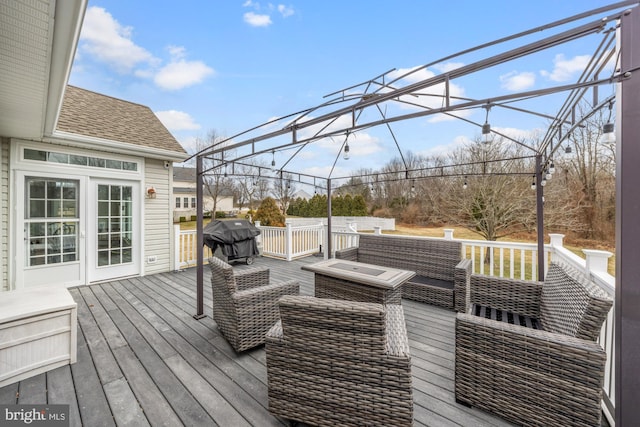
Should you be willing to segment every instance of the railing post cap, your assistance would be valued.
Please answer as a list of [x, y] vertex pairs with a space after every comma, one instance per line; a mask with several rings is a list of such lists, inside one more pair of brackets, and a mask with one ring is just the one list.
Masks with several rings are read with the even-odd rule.
[[582, 249], [583, 253], [585, 253], [585, 255], [590, 256], [602, 258], [609, 258], [614, 255], [613, 254], [612, 252], [603, 250], [587, 249]]

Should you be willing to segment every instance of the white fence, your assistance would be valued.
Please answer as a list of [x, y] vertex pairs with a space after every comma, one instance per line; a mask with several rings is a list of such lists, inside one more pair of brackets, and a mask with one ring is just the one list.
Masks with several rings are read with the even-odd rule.
[[[383, 230], [388, 231], [395, 231], [395, 219], [393, 218], [367, 217], [337, 216], [332, 216], [332, 230], [340, 230], [345, 231], [350, 224], [357, 223], [358, 230], [363, 231], [371, 231], [378, 227]], [[315, 225], [320, 224], [327, 225], [327, 217], [323, 218], [287, 218], [285, 223], [290, 223], [295, 227], [306, 225]]]
[[[460, 241], [462, 245], [463, 256], [472, 260], [472, 273], [531, 280], [537, 280], [537, 267], [538, 249], [537, 244], [512, 242], [495, 242], [453, 238], [453, 230], [446, 230], [443, 239]], [[327, 228], [325, 224], [318, 222], [314, 225], [303, 225], [295, 226], [291, 223], [287, 223], [286, 227], [266, 227], [256, 223], [262, 234], [257, 239], [263, 255], [283, 259], [288, 261], [305, 256], [324, 252], [324, 257], [327, 258], [325, 239]], [[550, 234], [550, 244], [544, 245], [545, 267], [552, 260], [559, 259], [571, 265], [589, 277], [613, 298], [615, 293], [615, 278], [607, 272], [607, 260], [612, 254], [606, 251], [584, 250], [586, 260], [580, 257], [563, 247], [563, 234]], [[614, 370], [614, 309], [612, 309], [603, 325], [599, 341], [607, 353], [607, 363], [605, 375], [603, 409], [609, 421], [613, 425], [615, 395]], [[175, 233], [176, 250], [175, 261], [176, 269], [196, 265], [196, 231], [180, 231], [180, 227], [176, 224]], [[359, 234], [354, 223], [348, 224], [345, 231], [333, 231], [331, 237], [332, 252], [346, 248], [358, 246]], [[381, 226], [374, 226], [374, 234], [381, 234]], [[205, 260], [210, 254], [210, 250], [205, 248]]]

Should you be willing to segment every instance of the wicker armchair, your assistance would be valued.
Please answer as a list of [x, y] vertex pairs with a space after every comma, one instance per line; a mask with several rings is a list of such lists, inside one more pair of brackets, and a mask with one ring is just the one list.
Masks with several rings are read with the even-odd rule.
[[416, 275], [402, 286], [402, 298], [414, 300], [455, 310], [459, 312], [466, 312], [468, 303], [468, 282], [471, 272], [471, 259], [462, 259], [462, 246], [460, 242], [442, 239], [415, 237], [359, 234], [359, 246], [336, 251], [335, 258], [415, 271]]
[[544, 283], [506, 279], [472, 274], [470, 281], [471, 310], [469, 314], [458, 313], [456, 321], [455, 391], [456, 401], [495, 413], [510, 421], [525, 425], [601, 426], [601, 404], [606, 354], [596, 340], [603, 322], [613, 302], [604, 291], [568, 266], [551, 263]]
[[215, 257], [210, 257], [209, 262], [211, 273], [213, 308], [213, 317], [225, 337], [235, 350], [239, 352], [265, 343], [265, 335], [278, 319], [278, 310], [277, 301], [281, 296], [290, 294], [295, 295], [299, 294], [299, 284], [295, 281], [290, 281], [274, 284], [269, 284], [269, 268], [259, 267], [238, 271], [234, 271], [230, 265]]
[[266, 349], [269, 407], [270, 412], [283, 418], [316, 425], [366, 426], [411, 426], [413, 421], [413, 410], [411, 360], [402, 306], [319, 298], [307, 296], [285, 296], [279, 301], [281, 319], [267, 334]]

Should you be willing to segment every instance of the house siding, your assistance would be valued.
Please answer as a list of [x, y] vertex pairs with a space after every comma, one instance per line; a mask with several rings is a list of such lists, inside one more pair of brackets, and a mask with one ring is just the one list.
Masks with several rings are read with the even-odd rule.
[[1, 257], [0, 272], [1, 284], [0, 289], [3, 291], [9, 290], [8, 271], [9, 249], [9, 228], [8, 224], [9, 218], [9, 147], [10, 143], [8, 138], [0, 138], [0, 230], [0, 245], [1, 249], [0, 256]]
[[[173, 247], [172, 210], [174, 201], [172, 195], [172, 173], [171, 166], [165, 169], [163, 161], [150, 159], [146, 159], [144, 178], [145, 182], [144, 195], [148, 187], [154, 187], [156, 191], [156, 198], [152, 199], [145, 198], [144, 215], [144, 256], [143, 260], [144, 274], [151, 274], [173, 270]], [[149, 257], [156, 257], [156, 262], [148, 262]]]

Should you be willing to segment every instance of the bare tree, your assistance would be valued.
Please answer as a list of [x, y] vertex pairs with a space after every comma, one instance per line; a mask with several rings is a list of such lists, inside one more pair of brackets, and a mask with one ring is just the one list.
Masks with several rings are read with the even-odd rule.
[[522, 160], [501, 160], [518, 157], [519, 151], [498, 138], [488, 144], [478, 140], [452, 155], [452, 164], [464, 165], [454, 168], [461, 176], [457, 179], [449, 180], [449, 190], [442, 192], [443, 211], [450, 221], [475, 231], [487, 240], [493, 241], [535, 224], [535, 193], [530, 190], [531, 181], [526, 173], [533, 169], [533, 163]]
[[[606, 115], [608, 111], [600, 112], [583, 122], [583, 126], [577, 128], [569, 138], [568, 144], [571, 148], [571, 153], [562, 155], [558, 159], [557, 164], [566, 171], [565, 182], [565, 190], [567, 195], [571, 196], [574, 205], [579, 207], [581, 220], [584, 224], [584, 237], [611, 240], [615, 229], [615, 148], [600, 142], [604, 123], [609, 119]], [[583, 105], [583, 109], [589, 108]]]
[[273, 179], [273, 193], [277, 203], [283, 214], [285, 216], [289, 205], [296, 190], [296, 188], [292, 180], [292, 176], [288, 174], [283, 174], [280, 179]]
[[[227, 176], [229, 173], [224, 165], [224, 161], [219, 153], [214, 156], [208, 156], [203, 159], [203, 169], [207, 172], [203, 175], [204, 193], [210, 197], [212, 201], [212, 216], [214, 216], [217, 209], [218, 200], [222, 194], [227, 193], [233, 194], [233, 180]], [[205, 138], [197, 137], [195, 143], [196, 150], [199, 151], [205, 148], [211, 147], [217, 142], [224, 138], [218, 135], [217, 130], [211, 129]], [[227, 157], [232, 157], [232, 153], [226, 153]]]

